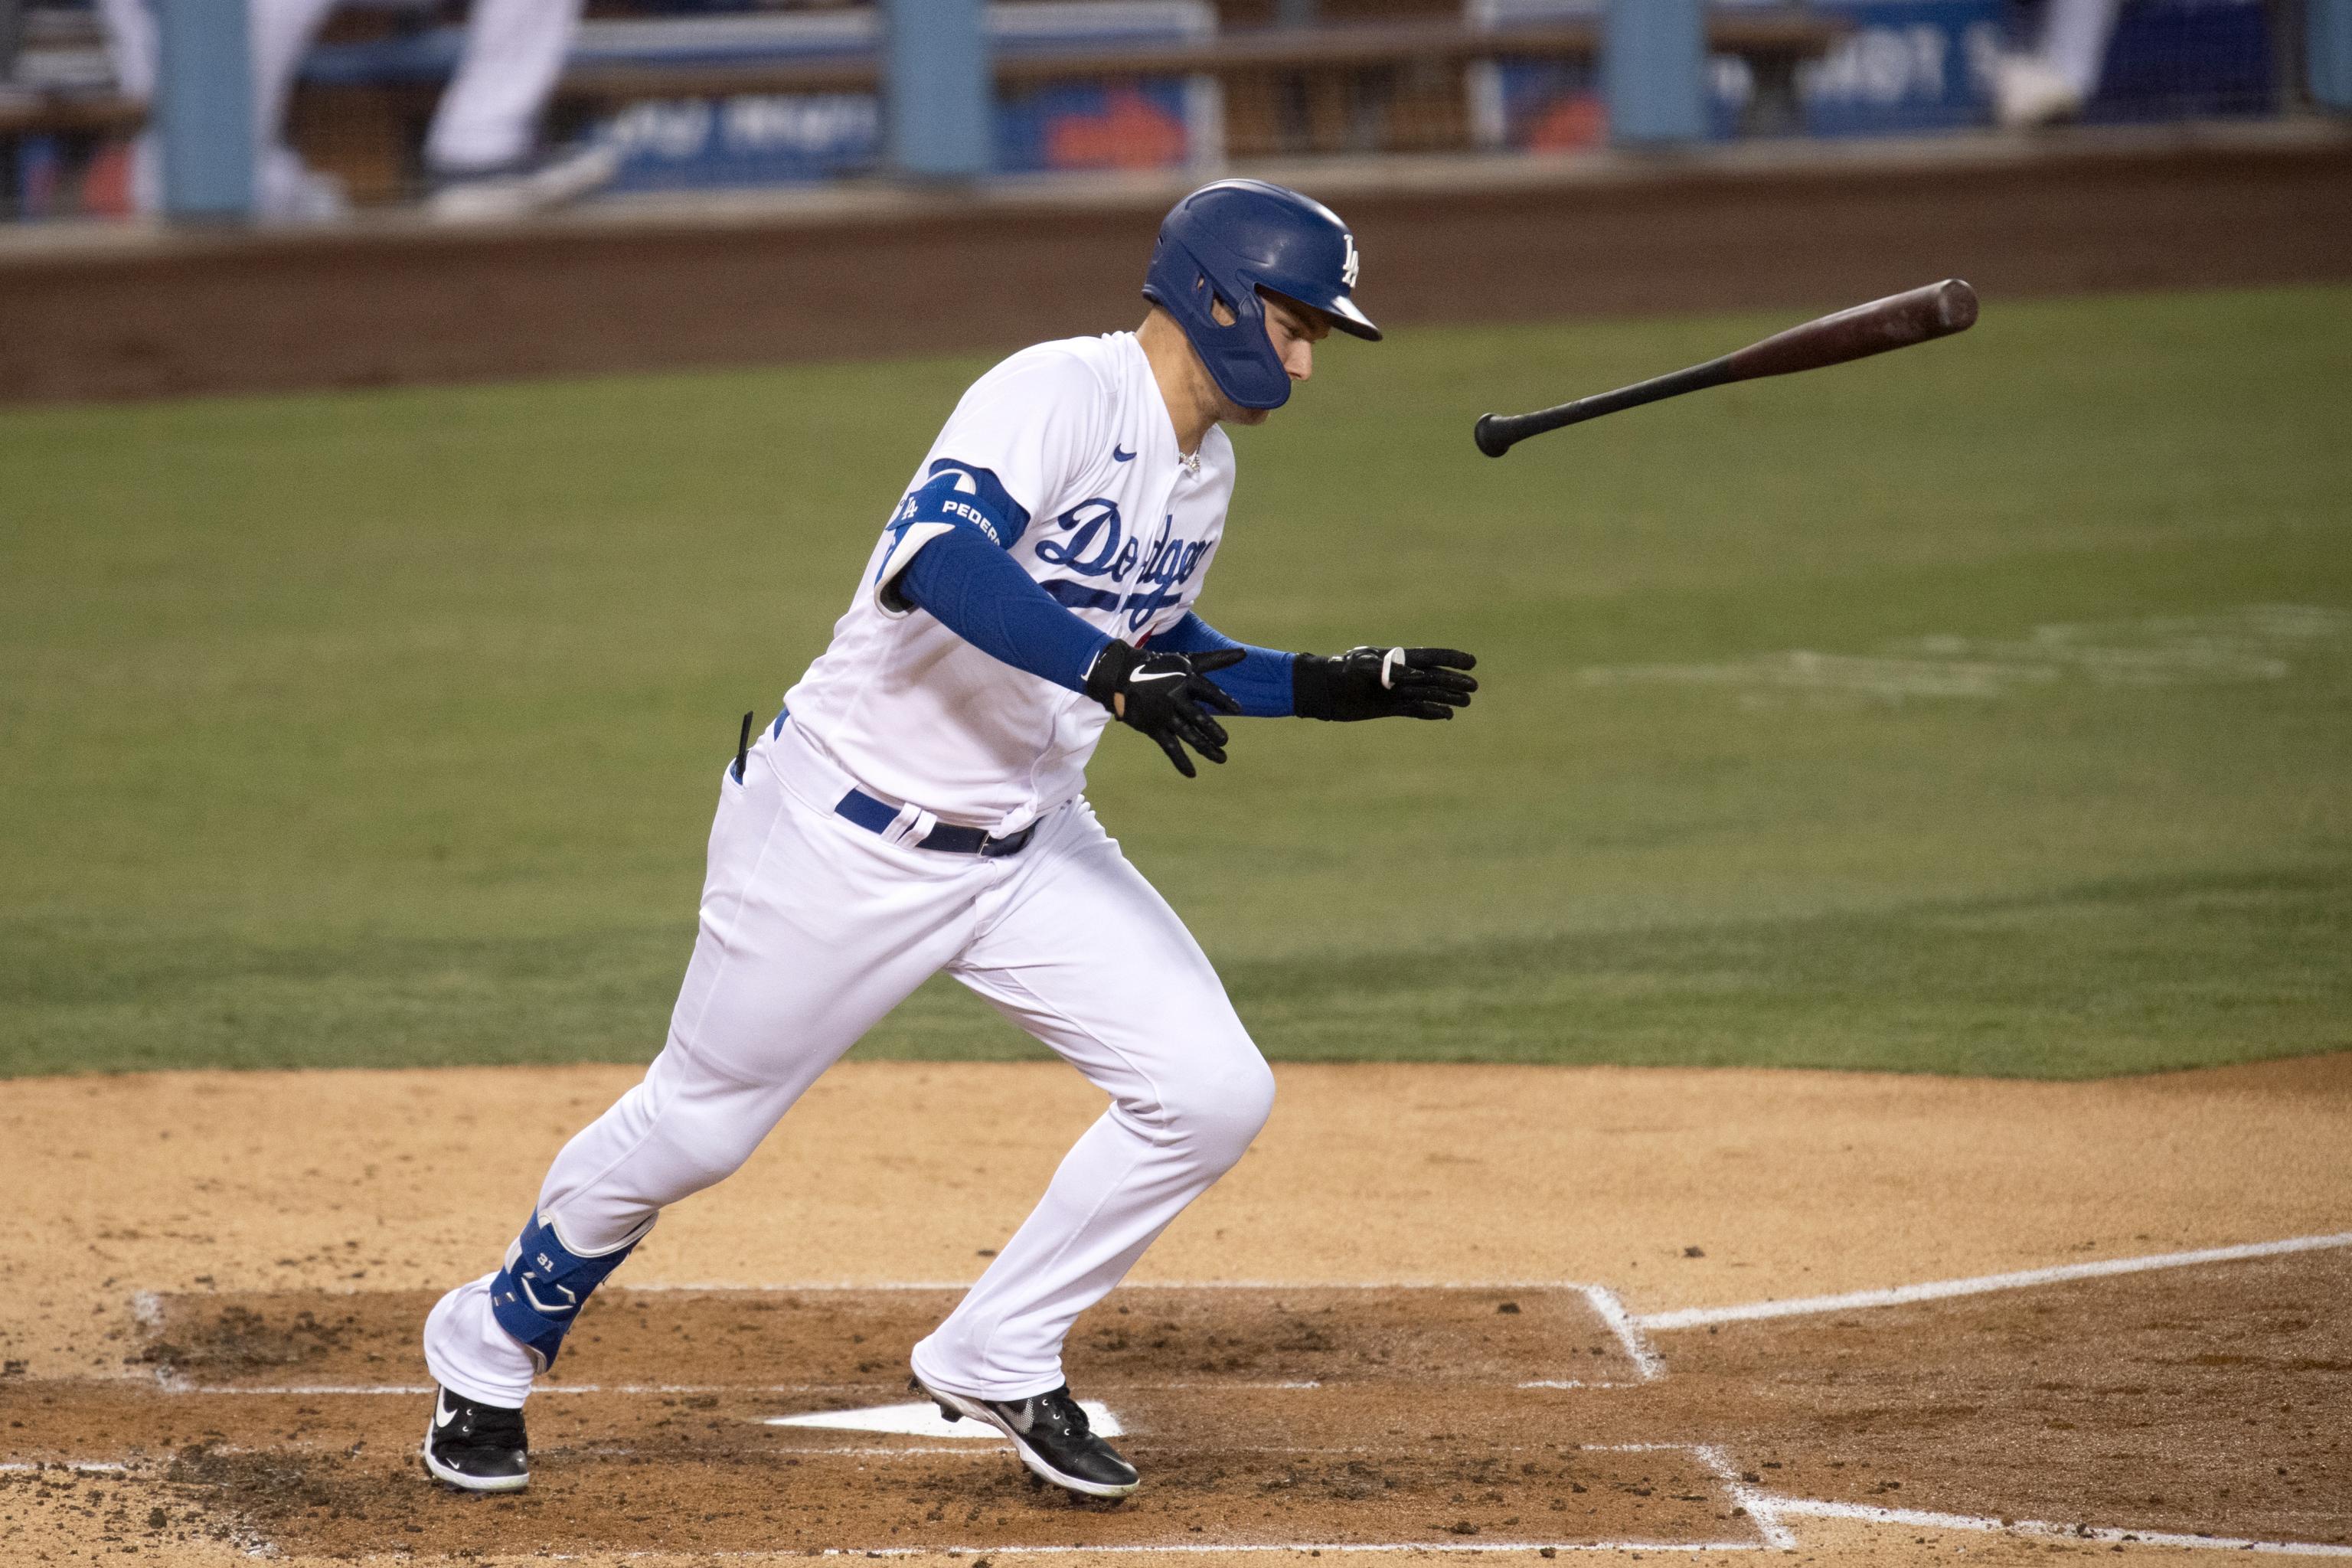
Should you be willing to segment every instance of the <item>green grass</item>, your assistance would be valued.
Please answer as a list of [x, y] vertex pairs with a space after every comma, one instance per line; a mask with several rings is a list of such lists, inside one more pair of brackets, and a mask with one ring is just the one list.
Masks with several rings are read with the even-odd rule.
[[[1776, 318], [1410, 331], [1381, 346], [1336, 342], [1297, 405], [1238, 439], [1244, 475], [1204, 612], [1251, 640], [1328, 649], [1374, 638], [1457, 643], [1479, 652], [1487, 691], [1456, 725], [1246, 723], [1229, 767], [1187, 785], [1135, 735], [1108, 737], [1091, 792], [1106, 819], [1197, 930], [1275, 1058], [1741, 1063], [2082, 1076], [2352, 1047], [2352, 459], [2341, 389], [2352, 381], [2352, 289], [1994, 302], [1969, 337], [1821, 374], [1723, 390], [1544, 438], [1491, 463], [1466, 438], [1476, 412], [1540, 405], [1709, 355], [1785, 322]], [[703, 838], [737, 715], [772, 704], [824, 638], [887, 509], [977, 361], [940, 361], [563, 384], [0, 413], [0, 1073], [135, 1068], [645, 1059], [656, 1046], [692, 931]], [[860, 1047], [877, 1056], [1013, 1057], [1035, 1048], [950, 986], [935, 983]], [[1876, 656], [1937, 635], [1971, 640], [1936, 658], [1995, 667], [1969, 696], [1824, 683], [1774, 655]], [[2001, 649], [2057, 623], [2100, 625], [2077, 640], [2160, 660], [2085, 666]], [[2236, 615], [2263, 605], [2332, 612], [2294, 623]]]

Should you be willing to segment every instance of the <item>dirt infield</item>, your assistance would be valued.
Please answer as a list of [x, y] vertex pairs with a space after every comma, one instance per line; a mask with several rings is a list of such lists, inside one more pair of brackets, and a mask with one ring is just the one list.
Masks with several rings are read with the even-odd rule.
[[[1171, 191], [1149, 184], [1078, 201], [1024, 195], [867, 202], [724, 220], [558, 224], [458, 236], [425, 227], [0, 251], [0, 402], [144, 396], [635, 371], [1009, 348], [1133, 320], [1145, 247]], [[1385, 322], [1459, 321], [1846, 303], [1944, 276], [1968, 276], [1991, 299], [2039, 293], [2336, 280], [2352, 275], [2352, 138], [2195, 146], [2105, 140], [1988, 146], [1966, 156], [1926, 147], [1876, 162], [1633, 163], [1599, 177], [1476, 168], [1367, 184], [1328, 171], [1296, 175], [1344, 207], [1362, 243], [1364, 299]]]
[[436, 1289], [487, 1264], [560, 1138], [630, 1080], [622, 1068], [161, 1076], [0, 1084], [0, 1170], [24, 1219], [0, 1238], [0, 1561], [444, 1558], [862, 1552], [978, 1557], [1076, 1551], [1136, 1563], [1214, 1552], [1605, 1552], [1727, 1563], [1785, 1548], [1802, 1560], [2022, 1562], [2092, 1549], [2194, 1561], [2200, 1536], [2352, 1551], [2352, 1055], [2121, 1082], [2052, 1085], [1837, 1075], [1419, 1067], [1285, 1068], [1276, 1122], [1234, 1175], [1171, 1232], [1137, 1281], [1081, 1321], [1068, 1358], [1075, 1386], [1116, 1422], [1148, 1485], [1126, 1505], [1081, 1507], [1030, 1487], [999, 1445], [906, 1413], [905, 1350], [981, 1267], [1096, 1105], [1076, 1076], [1051, 1065], [854, 1065], [827, 1077], [736, 1181], [678, 1207], [585, 1315], [532, 1415], [536, 1479], [521, 1499], [472, 1500], [435, 1490], [413, 1458], [425, 1408], [416, 1326]]

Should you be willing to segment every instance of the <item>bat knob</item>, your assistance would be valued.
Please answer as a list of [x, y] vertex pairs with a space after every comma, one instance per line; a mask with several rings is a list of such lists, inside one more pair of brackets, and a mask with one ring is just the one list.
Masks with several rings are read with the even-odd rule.
[[1498, 427], [1497, 416], [1490, 413], [1480, 416], [1474, 427], [1474, 440], [1480, 451], [1489, 458], [1499, 458], [1508, 452], [1513, 442], [1503, 435]]

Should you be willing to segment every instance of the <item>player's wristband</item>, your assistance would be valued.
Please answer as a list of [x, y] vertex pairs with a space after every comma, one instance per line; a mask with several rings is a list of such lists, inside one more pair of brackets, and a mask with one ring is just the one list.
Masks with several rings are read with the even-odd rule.
[[1118, 710], [1114, 698], [1134, 667], [1142, 661], [1144, 655], [1133, 646], [1116, 638], [1108, 638], [1093, 655], [1083, 674], [1080, 689], [1084, 694], [1117, 715]]
[[1241, 648], [1244, 657], [1229, 667], [1217, 670], [1211, 679], [1239, 703], [1242, 715], [1255, 717], [1286, 717], [1295, 714], [1292, 665], [1297, 658], [1290, 653], [1244, 644], [1221, 633], [1200, 617], [1197, 612], [1189, 612], [1175, 626], [1151, 639], [1151, 648], [1188, 654]]
[[1298, 717], [1329, 721], [1339, 717], [1332, 679], [1337, 661], [1303, 650], [1293, 657], [1291, 672], [1293, 712]]

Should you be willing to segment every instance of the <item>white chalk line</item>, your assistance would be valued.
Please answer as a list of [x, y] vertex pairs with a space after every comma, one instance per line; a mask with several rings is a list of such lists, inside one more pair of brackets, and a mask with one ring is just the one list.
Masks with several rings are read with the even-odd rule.
[[[1538, 1291], [1579, 1294], [1614, 1338], [1636, 1373], [1636, 1380], [1534, 1379], [1516, 1384], [1521, 1389], [1616, 1389], [1654, 1381], [1664, 1374], [1664, 1364], [1619, 1297], [1606, 1287], [1572, 1281], [1520, 1279], [1445, 1283], [1230, 1281], [1181, 1282], [1134, 1288], [1139, 1291], [1217, 1289], [1361, 1291], [1433, 1290], [1455, 1292]], [[192, 1394], [274, 1396], [413, 1395], [435, 1392], [431, 1384], [195, 1384], [159, 1371], [156, 1381], [165, 1393]], [[860, 1391], [870, 1384], [544, 1384], [533, 1394], [800, 1394]], [[811, 1285], [653, 1284], [617, 1288], [646, 1293], [838, 1291], [918, 1291], [967, 1288], [923, 1283], [861, 1284], [829, 1282]], [[1323, 1386], [1318, 1379], [1239, 1383], [1181, 1381], [1166, 1383], [1095, 1385], [1100, 1393], [1150, 1393], [1201, 1388], [1242, 1391], [1311, 1390]], [[137, 1298], [142, 1323], [161, 1324], [161, 1308], [152, 1292], [141, 1292]]]
[[1641, 1382], [1653, 1382], [1664, 1374], [1664, 1363], [1643, 1337], [1638, 1321], [1632, 1317], [1616, 1293], [1598, 1285], [1579, 1286], [1595, 1312], [1609, 1328], [1633, 1365]]
[[1798, 1545], [1796, 1536], [1780, 1522], [1777, 1513], [1771, 1510], [1764, 1494], [1743, 1480], [1739, 1469], [1721, 1447], [1713, 1444], [1691, 1445], [1689, 1451], [1711, 1472], [1736, 1505], [1756, 1526], [1765, 1545], [1775, 1550], [1792, 1550]]
[[46, 1471], [68, 1471], [78, 1473], [126, 1473], [131, 1467], [125, 1462], [90, 1460], [87, 1461], [0, 1461], [0, 1473], [35, 1473]]
[[[872, 1548], [780, 1548], [697, 1552], [695, 1557], [713, 1561], [763, 1560], [788, 1557], [855, 1558], [900, 1558], [940, 1555], [985, 1557], [1045, 1555], [1267, 1553], [1378, 1553], [1421, 1552], [1465, 1553], [1732, 1552], [1761, 1550], [1757, 1542], [1566, 1542], [1518, 1541], [1482, 1542], [1428, 1541], [1399, 1542], [1299, 1542], [1119, 1544], [990, 1545], [953, 1544]], [[675, 1557], [680, 1554], [673, 1548], [594, 1552], [594, 1558], [628, 1560]], [[356, 1561], [414, 1561], [407, 1553], [370, 1553]], [[545, 1552], [544, 1561], [574, 1561], [590, 1554]]]
[[[1583, 1290], [1590, 1288], [1570, 1280], [1515, 1278], [1458, 1280], [1330, 1279], [1246, 1279], [1160, 1280], [1125, 1283], [1119, 1289], [1138, 1295], [1157, 1291], [1193, 1291], [1197, 1290], [1391, 1291]], [[741, 1293], [968, 1291], [974, 1279], [923, 1282], [887, 1281], [740, 1282], [646, 1282], [606, 1285], [601, 1290], [655, 1294], [678, 1292], [738, 1292]]]
[[[961, 1440], [944, 1446], [816, 1445], [793, 1446], [778, 1450], [794, 1456], [835, 1456], [896, 1458], [928, 1454], [988, 1458], [1002, 1456], [1003, 1449], [982, 1445], [1011, 1441], [991, 1428], [979, 1442]], [[1491, 1454], [1525, 1454], [1696, 1452], [1695, 1446], [1680, 1442], [1618, 1444], [1516, 1444], [1490, 1446], [1483, 1451]], [[1390, 1445], [1286, 1445], [1219, 1444], [1214, 1450], [1218, 1455], [1237, 1454], [1324, 1456], [1377, 1455], [1395, 1458], [1407, 1456]], [[606, 1445], [556, 1450], [577, 1456], [613, 1458], [643, 1458], [647, 1451], [628, 1445]], [[783, 1429], [800, 1433], [844, 1430], [837, 1428], [798, 1427]], [[238, 1449], [215, 1446], [215, 1452], [272, 1451]], [[707, 1461], [681, 1459], [680, 1463], [703, 1463]]]
[[2352, 1231], [2243, 1245], [2113, 1259], [1822, 1296], [1763, 1301], [1716, 1308], [1695, 1308], [1642, 1315], [1630, 1321], [1634, 1328], [1654, 1332], [1706, 1325], [1906, 1304], [2138, 1272], [2258, 1258], [2308, 1251], [2352, 1247]]
[[[869, 1383], [852, 1384], [549, 1384], [534, 1386], [531, 1398], [570, 1394], [655, 1395], [743, 1395], [871, 1394], [878, 1385]], [[197, 1384], [159, 1372], [156, 1379], [160, 1392], [174, 1395], [302, 1397], [425, 1395], [437, 1392], [433, 1384]], [[1160, 1384], [1108, 1384], [1089, 1385], [1091, 1393], [1112, 1394], [1208, 1389], [1219, 1392], [1312, 1391], [1324, 1385], [1313, 1380], [1237, 1383], [1178, 1382]]]
[[1354, 1542], [1172, 1543], [1154, 1545], [1084, 1544], [1037, 1546], [961, 1546], [887, 1548], [874, 1551], [843, 1548], [824, 1549], [818, 1555], [829, 1557], [896, 1557], [962, 1552], [991, 1556], [1125, 1553], [1196, 1554], [1237, 1552], [1342, 1553], [1450, 1552], [1454, 1553], [1655, 1552], [1751, 1552], [1762, 1549], [1759, 1542], [1566, 1542], [1518, 1541], [1485, 1542]]
[[1818, 1500], [1790, 1499], [1755, 1493], [1750, 1516], [1775, 1522], [1787, 1516], [1851, 1520], [1926, 1529], [1960, 1530], [2113, 1543], [2246, 1551], [2260, 1553], [2352, 1557], [2352, 1546], [2063, 1524], [2052, 1521], [1964, 1515]]

